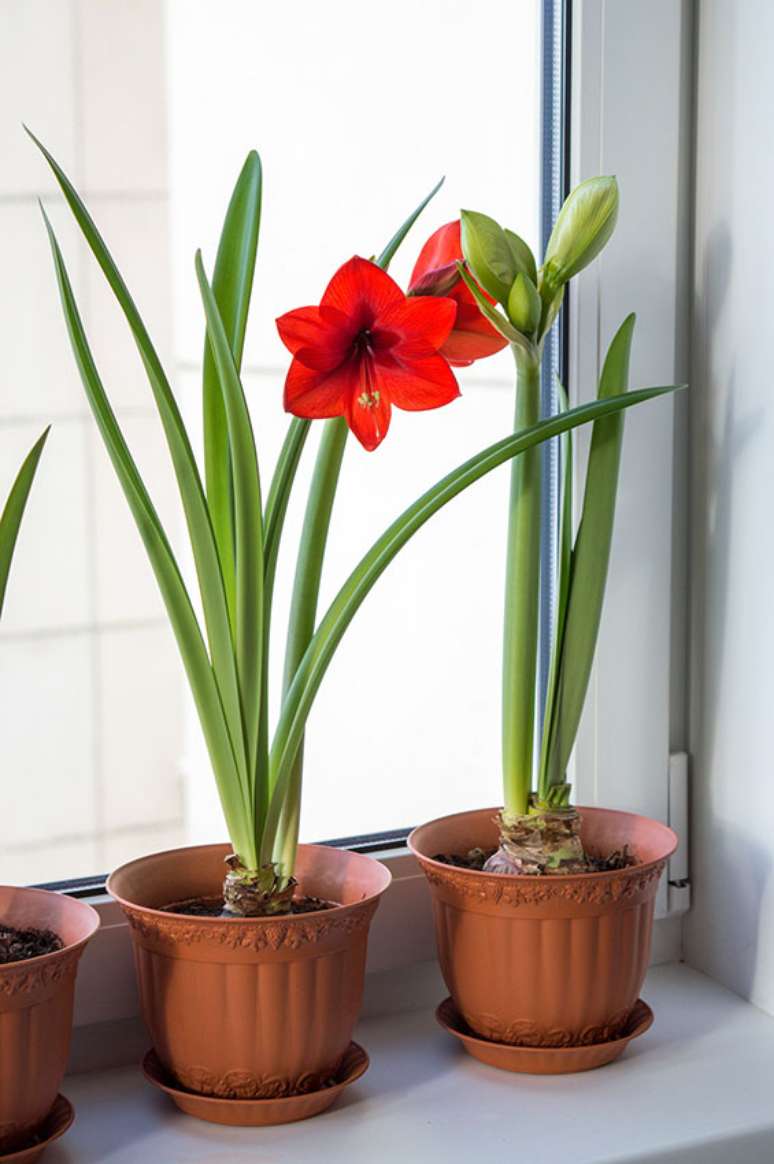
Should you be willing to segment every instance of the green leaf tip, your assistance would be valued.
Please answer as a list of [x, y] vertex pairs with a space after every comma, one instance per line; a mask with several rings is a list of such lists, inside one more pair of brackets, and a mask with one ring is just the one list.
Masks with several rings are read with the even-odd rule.
[[50, 430], [50, 424], [31, 448], [18, 472], [4, 506], [0, 512], [0, 615], [3, 607], [10, 568], [24, 512], [40, 458]]
[[439, 191], [445, 180], [443, 175], [430, 192], [407, 218], [378, 257], [377, 263], [382, 269], [387, 270], [392, 259], [414, 223], [429, 203]]

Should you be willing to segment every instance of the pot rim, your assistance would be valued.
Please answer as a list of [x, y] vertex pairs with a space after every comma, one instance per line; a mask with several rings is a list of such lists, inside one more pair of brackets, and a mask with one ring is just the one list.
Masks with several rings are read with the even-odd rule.
[[[424, 828], [457, 818], [488, 812], [495, 816], [501, 811], [501, 807], [472, 809], [438, 817], [417, 826], [410, 832], [406, 843], [411, 853], [417, 860], [442, 872], [452, 872], [476, 879], [495, 879], [517, 884], [530, 884], [547, 879], [544, 874], [516, 874], [484, 871], [449, 865], [425, 854], [416, 847], [416, 836]], [[656, 825], [663, 830], [665, 842], [669, 838], [661, 855], [649, 861], [643, 861], [622, 869], [583, 873], [561, 874], [562, 883], [576, 882], [583, 883], [601, 881], [612, 876], [619, 877], [638, 874], [655, 866], [668, 859], [677, 849], [679, 838], [669, 826], [643, 815], [599, 806], [586, 806], [576, 805], [578, 812], [582, 814], [611, 813], [617, 816], [646, 821]], [[556, 876], [550, 880], [559, 880]]]
[[331, 907], [316, 914], [277, 914], [260, 917], [248, 917], [236, 915], [232, 917], [213, 917], [183, 914], [135, 902], [117, 893], [114, 886], [116, 876], [133, 866], [138, 866], [150, 860], [171, 854], [179, 854], [215, 848], [220, 849], [228, 847], [229, 842], [220, 841], [206, 844], [179, 846], [145, 855], [122, 864], [107, 877], [106, 889], [110, 896], [123, 907], [165, 919], [182, 919], [206, 926], [227, 926], [251, 924], [264, 925], [280, 921], [286, 924], [307, 923], [311, 917], [334, 917], [379, 899], [392, 882], [392, 874], [386, 865], [371, 856], [333, 846], [307, 843], [299, 844], [299, 850], [343, 854], [358, 861], [365, 861], [380, 868], [383, 872], [383, 883], [380, 888], [356, 901]]
[[67, 901], [67, 907], [79, 912], [85, 917], [89, 917], [90, 927], [87, 934], [75, 941], [63, 945], [61, 949], [19, 960], [0, 964], [0, 975], [7, 972], [18, 972], [20, 968], [34, 968], [43, 963], [62, 959], [74, 951], [83, 948], [89, 942], [100, 927], [101, 921], [100, 916], [94, 908], [81, 900], [61, 891], [6, 884], [0, 884], [0, 892], [7, 889], [19, 894], [39, 899], [54, 896]]

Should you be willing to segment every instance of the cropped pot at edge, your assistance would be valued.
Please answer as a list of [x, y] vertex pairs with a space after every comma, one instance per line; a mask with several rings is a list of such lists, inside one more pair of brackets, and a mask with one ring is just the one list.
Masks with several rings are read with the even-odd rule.
[[18, 929], [52, 930], [64, 941], [62, 950], [0, 966], [0, 1153], [8, 1153], [22, 1147], [33, 1136], [54, 1105], [65, 1070], [69, 1052], [77, 965], [86, 944], [100, 926], [96, 910], [78, 900], [47, 890], [0, 886], [0, 922]]
[[491, 808], [443, 817], [414, 829], [407, 842], [430, 882], [438, 953], [443, 976], [457, 1010], [472, 1032], [492, 1041], [530, 1047], [564, 1047], [588, 1045], [614, 1039], [625, 1030], [637, 1000], [649, 962], [655, 897], [662, 872], [678, 841], [669, 827], [643, 816], [599, 808], [581, 808], [583, 846], [592, 855], [608, 855], [627, 846], [638, 863], [614, 872], [548, 876], [493, 874], [451, 866], [433, 858], [441, 854], [463, 855], [473, 848], [494, 849], [498, 840], [497, 809]]
[[368, 931], [380, 897], [392, 879], [386, 867], [366, 856], [325, 846], [300, 845], [295, 875], [302, 894], [340, 903], [334, 908], [315, 913], [259, 918], [196, 917], [165, 912], [159, 907], [190, 898], [214, 898], [221, 892], [228, 845], [220, 844], [162, 852], [127, 863], [109, 877], [108, 890], [121, 904], [131, 928], [143, 1016], [159, 1061], [184, 1088], [203, 1095], [237, 1099], [266, 1099], [314, 1091], [330, 1083], [349, 1047], [362, 1000]]

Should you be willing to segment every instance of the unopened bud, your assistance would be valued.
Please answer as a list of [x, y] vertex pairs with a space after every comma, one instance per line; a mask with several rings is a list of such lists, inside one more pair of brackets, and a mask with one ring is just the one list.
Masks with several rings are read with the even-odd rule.
[[414, 282], [407, 293], [412, 296], [431, 296], [444, 297], [453, 289], [460, 279], [456, 260], [443, 266], [431, 269]]
[[507, 305], [507, 313], [512, 324], [523, 334], [527, 336], [532, 336], [540, 322], [542, 305], [537, 289], [531, 279], [523, 273], [519, 273], [514, 281], [509, 294]]
[[570, 193], [559, 214], [548, 243], [543, 266], [543, 282], [555, 291], [590, 263], [601, 251], [611, 236], [616, 223], [619, 201], [618, 186], [615, 178], [601, 176], [584, 181]]

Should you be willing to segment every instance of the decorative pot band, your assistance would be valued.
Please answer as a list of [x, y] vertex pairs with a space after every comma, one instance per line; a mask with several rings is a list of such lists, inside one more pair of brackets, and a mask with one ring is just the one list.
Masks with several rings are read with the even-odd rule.
[[451, 904], [460, 903], [482, 912], [517, 912], [522, 915], [563, 917], [590, 916], [606, 912], [612, 905], [635, 906], [651, 899], [668, 859], [678, 845], [676, 835], [665, 825], [634, 814], [603, 809], [581, 807], [581, 834], [586, 850], [595, 855], [606, 855], [627, 846], [637, 862], [632, 866], [607, 872], [543, 876], [492, 873], [456, 867], [434, 858], [442, 854], [461, 855], [474, 848], [496, 849], [498, 837], [498, 808], [482, 809], [441, 818], [412, 830], [407, 843], [439, 897]]

